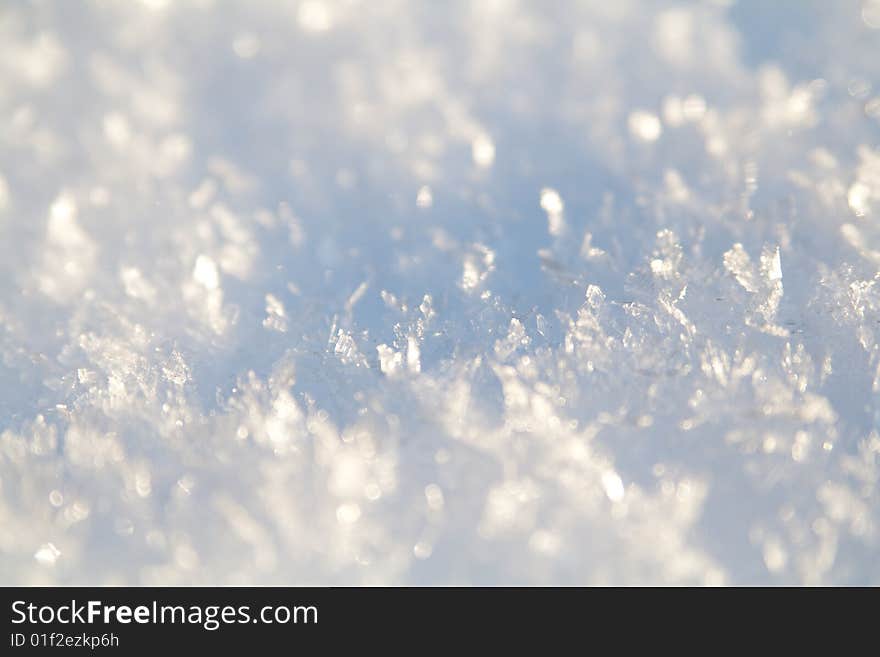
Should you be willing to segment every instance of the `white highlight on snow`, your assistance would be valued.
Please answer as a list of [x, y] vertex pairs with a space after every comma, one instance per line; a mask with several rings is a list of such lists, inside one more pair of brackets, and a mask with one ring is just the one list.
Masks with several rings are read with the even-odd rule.
[[232, 46], [233, 50], [237, 56], [243, 59], [252, 59], [260, 52], [261, 44], [259, 37], [250, 32], [244, 32], [235, 37]]
[[121, 278], [127, 295], [136, 299], [142, 300], [148, 303], [153, 303], [156, 298], [156, 288], [149, 282], [145, 278], [140, 270], [134, 267], [123, 267], [120, 273]]
[[622, 480], [616, 472], [610, 470], [603, 473], [601, 479], [602, 485], [609, 500], [613, 502], [619, 502], [623, 500], [625, 495], [625, 491]]
[[407, 368], [412, 373], [419, 373], [421, 370], [420, 355], [420, 349], [418, 341], [414, 336], [409, 336], [407, 340]]
[[346, 303], [346, 310], [351, 311], [355, 306], [364, 296], [369, 288], [369, 283], [366, 281], [362, 281], [349, 297]]
[[473, 140], [471, 148], [472, 150], [472, 157], [475, 164], [482, 168], [487, 168], [491, 167], [495, 160], [496, 153], [494, 144], [490, 138], [486, 135], [479, 135]]
[[869, 28], [880, 29], [880, 0], [865, 0], [861, 12], [862, 19]]
[[48, 239], [52, 242], [63, 246], [74, 247], [82, 245], [87, 239], [85, 234], [77, 223], [77, 204], [69, 194], [63, 194], [54, 201], [50, 209], [48, 228]]
[[430, 208], [433, 203], [433, 197], [431, 189], [429, 186], [423, 186], [419, 188], [416, 199], [416, 204], [418, 208], [425, 209]]
[[299, 6], [297, 13], [297, 20], [300, 26], [307, 31], [314, 32], [324, 32], [328, 30], [332, 27], [333, 22], [331, 13], [325, 2], [318, 0], [305, 0]]
[[34, 554], [34, 558], [41, 566], [54, 566], [62, 553], [53, 543], [49, 542], [42, 545]]
[[193, 271], [193, 276], [194, 280], [208, 290], [213, 290], [219, 288], [219, 273], [216, 264], [209, 256], [203, 254], [198, 256]]
[[436, 484], [430, 484], [425, 487], [425, 495], [428, 507], [434, 511], [441, 511], [444, 507], [444, 497], [443, 492], [440, 486]]
[[343, 525], [351, 525], [357, 522], [361, 517], [361, 510], [358, 504], [352, 503], [347, 503], [339, 506], [336, 511], [336, 517], [339, 523]]
[[269, 329], [283, 333], [287, 331], [288, 325], [288, 320], [286, 310], [282, 302], [275, 296], [270, 293], [265, 296], [267, 317], [263, 321], [263, 326]]
[[654, 142], [662, 135], [662, 126], [660, 120], [655, 114], [642, 110], [638, 110], [630, 114], [628, 120], [628, 125], [630, 133], [641, 141], [648, 142]]
[[564, 209], [564, 204], [558, 192], [551, 188], [542, 188], [540, 195], [540, 202], [541, 208], [547, 213], [548, 227], [548, 231], [551, 235], [556, 236], [561, 235], [565, 227], [565, 222], [563, 213]]

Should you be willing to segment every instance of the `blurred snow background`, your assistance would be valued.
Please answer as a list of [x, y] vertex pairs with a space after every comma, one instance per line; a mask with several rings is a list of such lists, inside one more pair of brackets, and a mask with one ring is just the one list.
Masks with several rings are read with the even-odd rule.
[[2, 584], [563, 584], [880, 583], [880, 227], [880, 1], [576, 1], [268, 1], [4, 2], [0, 24], [0, 578]]

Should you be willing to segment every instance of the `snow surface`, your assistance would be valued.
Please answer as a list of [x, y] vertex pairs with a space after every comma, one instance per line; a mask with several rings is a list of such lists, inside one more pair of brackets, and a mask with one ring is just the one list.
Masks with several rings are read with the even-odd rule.
[[0, 19], [0, 578], [2, 584], [565, 584], [880, 583], [880, 1], [492, 1], [94, 2], [3, 3]]

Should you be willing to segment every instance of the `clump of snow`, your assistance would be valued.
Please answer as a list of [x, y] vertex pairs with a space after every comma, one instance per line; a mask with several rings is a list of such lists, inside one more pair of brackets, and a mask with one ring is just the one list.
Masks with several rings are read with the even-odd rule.
[[227, 4], [153, 1], [140, 3], [4, 4], [0, 26], [0, 518], [0, 582], [7, 584], [573, 584], [880, 583], [880, 229], [880, 30], [876, 2], [800, 3], [794, 7], [762, 2], [472, 3], [330, 1]]

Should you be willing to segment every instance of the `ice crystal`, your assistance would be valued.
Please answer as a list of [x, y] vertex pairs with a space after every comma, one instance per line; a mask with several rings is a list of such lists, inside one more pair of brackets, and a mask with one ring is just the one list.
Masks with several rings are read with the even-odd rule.
[[0, 11], [0, 484], [0, 582], [7, 584], [514, 584], [878, 583], [880, 538], [880, 143], [880, 5], [874, 0], [799, 3], [783, 10], [769, 2], [435, 2], [312, 0], [291, 3], [83, 2], [7, 4]]

